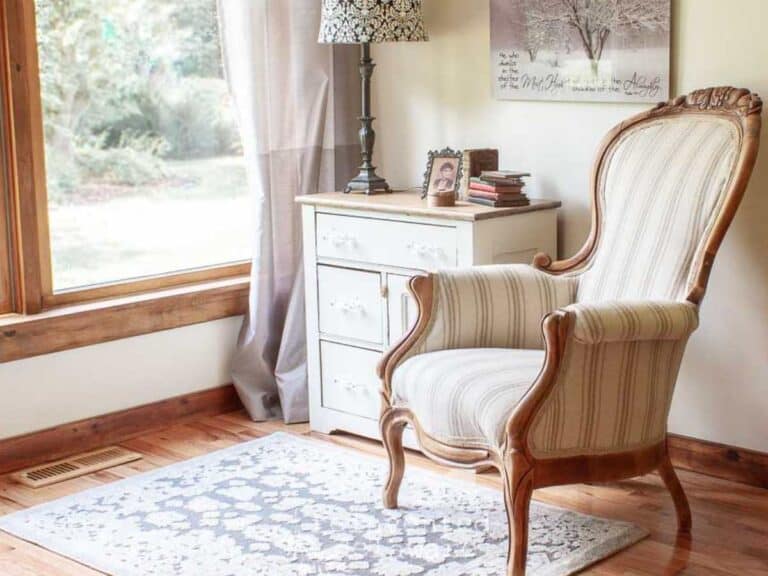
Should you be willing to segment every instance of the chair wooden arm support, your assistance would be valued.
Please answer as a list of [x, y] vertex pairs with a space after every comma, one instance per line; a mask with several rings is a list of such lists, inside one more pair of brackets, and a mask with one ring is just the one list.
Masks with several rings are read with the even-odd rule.
[[582, 264], [583, 260], [582, 252], [584, 251], [584, 247], [578, 253], [569, 258], [562, 260], [553, 260], [549, 254], [545, 253], [536, 253], [533, 258], [532, 265], [537, 270], [551, 274], [556, 275], [568, 272], [572, 272]]
[[558, 310], [546, 316], [542, 322], [542, 329], [544, 336], [546, 348], [545, 362], [539, 375], [534, 383], [519, 402], [510, 416], [506, 425], [507, 441], [503, 451], [517, 451], [525, 454], [530, 458], [530, 452], [527, 446], [527, 438], [530, 427], [535, 415], [539, 412], [544, 401], [549, 397], [556, 382], [564, 354], [571, 320], [564, 311]]
[[400, 340], [383, 355], [377, 366], [377, 373], [382, 382], [382, 411], [390, 405], [391, 393], [391, 379], [395, 368], [423, 337], [429, 324], [432, 312], [433, 302], [433, 289], [434, 283], [432, 274], [425, 276], [414, 276], [409, 281], [409, 290], [417, 302], [418, 314], [416, 323]]

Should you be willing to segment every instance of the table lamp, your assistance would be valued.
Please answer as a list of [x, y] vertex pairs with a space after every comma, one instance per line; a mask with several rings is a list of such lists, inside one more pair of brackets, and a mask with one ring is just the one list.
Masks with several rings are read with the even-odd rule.
[[362, 83], [362, 114], [360, 118], [362, 126], [359, 132], [362, 160], [359, 174], [347, 184], [345, 192], [358, 192], [373, 194], [389, 192], [390, 188], [385, 179], [376, 174], [376, 168], [372, 163], [375, 135], [372, 125], [370, 88], [372, 75], [375, 65], [370, 55], [370, 43], [413, 41], [426, 41], [427, 37], [423, 21], [421, 0], [323, 0], [319, 42], [337, 44], [361, 44], [360, 72]]

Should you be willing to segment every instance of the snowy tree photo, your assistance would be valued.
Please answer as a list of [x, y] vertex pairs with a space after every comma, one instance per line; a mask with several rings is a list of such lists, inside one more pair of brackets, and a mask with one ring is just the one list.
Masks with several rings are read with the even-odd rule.
[[491, 0], [491, 38], [495, 93], [499, 98], [528, 99], [616, 101], [656, 101], [668, 98], [670, 9], [670, 0]]

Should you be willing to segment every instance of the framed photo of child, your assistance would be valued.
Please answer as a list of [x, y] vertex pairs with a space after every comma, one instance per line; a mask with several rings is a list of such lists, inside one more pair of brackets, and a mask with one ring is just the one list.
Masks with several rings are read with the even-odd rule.
[[428, 156], [427, 168], [424, 177], [422, 198], [426, 197], [430, 206], [454, 206], [458, 194], [462, 176], [462, 152], [449, 148], [441, 150], [429, 151]]

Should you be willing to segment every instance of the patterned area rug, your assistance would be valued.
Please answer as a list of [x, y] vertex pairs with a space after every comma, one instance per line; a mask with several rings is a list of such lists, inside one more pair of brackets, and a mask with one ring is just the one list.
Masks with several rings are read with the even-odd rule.
[[[387, 462], [325, 443], [279, 433], [77, 494], [0, 518], [0, 529], [114, 576], [311, 576], [373, 575], [382, 576], [496, 576], [504, 573], [507, 532], [501, 491], [445, 478], [413, 467], [407, 468], [398, 510], [384, 510], [379, 500]], [[583, 515], [533, 502], [528, 573], [539, 576], [563, 576], [571, 574], [642, 539], [647, 533], [633, 525]]]

